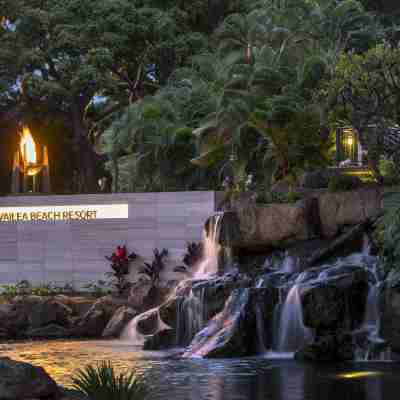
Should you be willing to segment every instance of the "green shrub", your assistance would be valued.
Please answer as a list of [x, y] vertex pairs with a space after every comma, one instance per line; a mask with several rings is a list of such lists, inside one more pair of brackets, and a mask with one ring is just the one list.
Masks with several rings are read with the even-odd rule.
[[23, 280], [14, 285], [0, 285], [0, 293], [3, 297], [7, 299], [11, 299], [18, 296], [26, 296], [30, 295], [43, 296], [55, 296], [61, 294], [69, 294], [73, 292], [72, 284], [67, 284], [63, 286], [59, 286], [53, 283], [44, 284], [35, 286], [26, 280]]
[[284, 193], [272, 191], [268, 192], [265, 192], [265, 194], [258, 194], [257, 197], [256, 202], [259, 204], [264, 204], [277, 203], [281, 204], [286, 203], [293, 203], [301, 199], [301, 195], [293, 191], [289, 191], [288, 193]]
[[333, 192], [346, 191], [355, 189], [359, 188], [362, 184], [361, 180], [355, 176], [343, 174], [337, 174], [332, 176], [329, 180], [328, 188], [329, 192]]
[[384, 180], [384, 184], [389, 186], [398, 184], [400, 183], [400, 179], [395, 163], [392, 159], [385, 157], [381, 157], [381, 158], [379, 162], [379, 171], [382, 176], [383, 176]]
[[84, 396], [91, 400], [141, 400], [145, 398], [147, 394], [147, 389], [143, 379], [136, 377], [134, 373], [127, 375], [122, 374], [117, 375], [110, 362], [103, 362], [96, 367], [89, 365], [78, 371], [76, 376], [72, 379], [73, 387], [79, 394]]

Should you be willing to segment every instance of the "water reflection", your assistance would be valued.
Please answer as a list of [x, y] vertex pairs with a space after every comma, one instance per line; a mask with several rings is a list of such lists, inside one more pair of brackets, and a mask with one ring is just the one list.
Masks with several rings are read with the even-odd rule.
[[328, 400], [346, 399], [359, 400], [386, 400], [397, 399], [397, 384], [400, 374], [397, 363], [370, 363], [327, 365], [323, 364], [315, 365], [298, 363], [292, 360], [256, 358], [225, 360], [176, 359], [173, 352], [166, 353], [158, 352], [144, 352], [122, 342], [37, 342], [12, 345], [0, 345], [0, 355], [43, 366], [59, 383], [68, 386], [74, 370], [87, 364], [110, 359], [117, 370], [121, 372], [135, 370], [138, 374], [145, 375], [151, 383], [151, 395], [149, 400], [266, 400], [270, 399], [307, 400], [321, 399]]

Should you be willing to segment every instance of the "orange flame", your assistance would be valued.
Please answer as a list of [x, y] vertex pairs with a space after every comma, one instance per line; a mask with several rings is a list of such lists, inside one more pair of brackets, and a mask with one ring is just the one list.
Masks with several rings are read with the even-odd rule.
[[20, 143], [20, 147], [22, 155], [23, 160], [28, 164], [35, 164], [37, 161], [36, 148], [34, 140], [28, 127], [24, 125], [22, 135]]

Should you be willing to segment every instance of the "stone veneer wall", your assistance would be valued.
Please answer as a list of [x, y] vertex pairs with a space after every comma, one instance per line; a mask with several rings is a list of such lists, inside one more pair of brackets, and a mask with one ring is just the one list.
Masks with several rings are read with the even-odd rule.
[[[11, 207], [76, 205], [129, 204], [129, 219], [110, 219], [86, 221], [76, 221], [0, 223], [0, 284], [9, 284], [24, 280], [37, 284], [49, 282], [60, 284], [71, 283], [77, 288], [86, 283], [104, 279], [104, 273], [110, 270], [108, 263], [104, 257], [111, 254], [117, 245], [126, 244], [129, 251], [135, 251], [148, 261], [152, 260], [153, 248], [167, 248], [170, 253], [168, 266], [162, 277], [164, 281], [181, 278], [182, 274], [172, 272], [175, 265], [181, 264], [181, 258], [186, 249], [186, 243], [190, 241], [201, 241], [204, 222], [215, 210], [216, 194], [210, 191], [193, 192], [139, 193], [80, 195], [58, 195], [50, 196], [34, 195], [30, 196], [0, 197], [0, 207]], [[132, 272], [136, 270], [133, 264]]]

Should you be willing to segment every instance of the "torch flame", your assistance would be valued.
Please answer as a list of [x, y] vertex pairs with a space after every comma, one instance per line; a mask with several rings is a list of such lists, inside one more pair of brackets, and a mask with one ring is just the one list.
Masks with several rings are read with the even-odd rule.
[[26, 125], [24, 128], [23, 126], [23, 131], [20, 143], [20, 146], [23, 160], [28, 164], [35, 164], [37, 161], [36, 148], [34, 140], [28, 127]]

